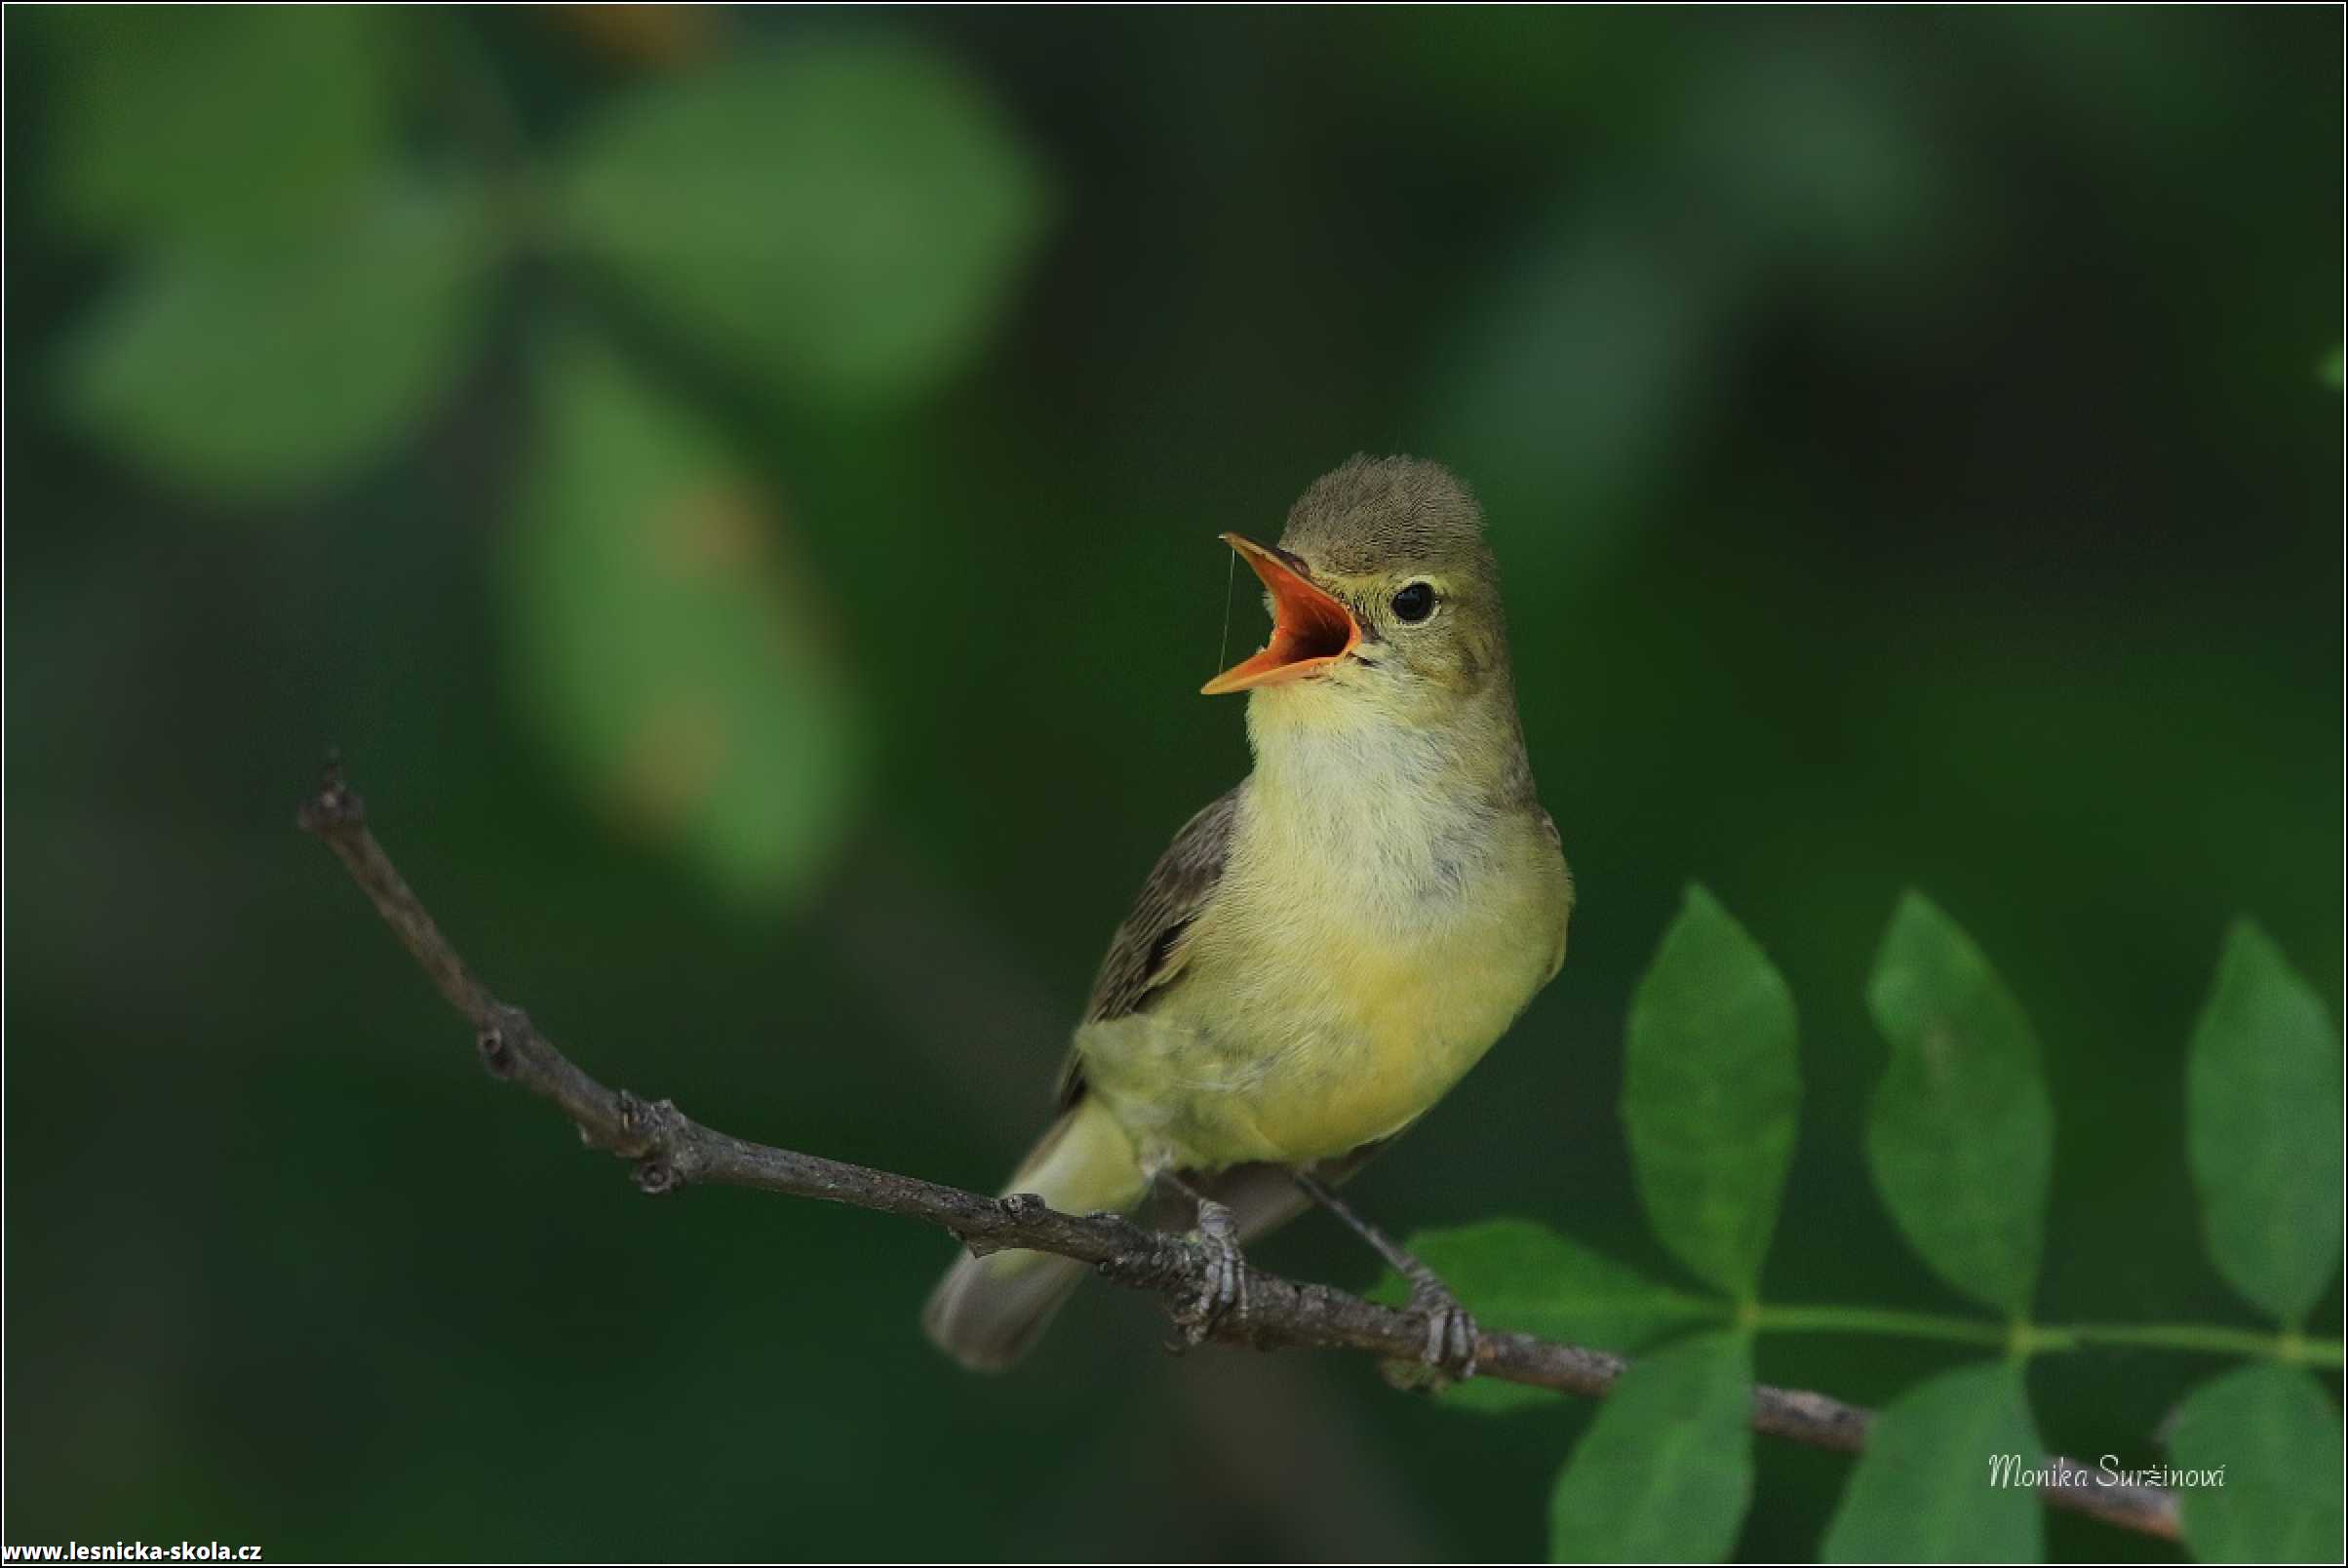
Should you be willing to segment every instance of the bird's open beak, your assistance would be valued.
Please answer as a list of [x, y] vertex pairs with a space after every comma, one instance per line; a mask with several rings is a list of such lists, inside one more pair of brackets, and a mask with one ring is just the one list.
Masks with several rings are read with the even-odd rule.
[[1291, 682], [1315, 675], [1351, 652], [1361, 640], [1361, 628], [1351, 612], [1338, 600], [1309, 580], [1285, 555], [1231, 531], [1220, 536], [1250, 566], [1272, 595], [1274, 626], [1265, 648], [1208, 682], [1201, 689], [1203, 694], [1222, 694]]

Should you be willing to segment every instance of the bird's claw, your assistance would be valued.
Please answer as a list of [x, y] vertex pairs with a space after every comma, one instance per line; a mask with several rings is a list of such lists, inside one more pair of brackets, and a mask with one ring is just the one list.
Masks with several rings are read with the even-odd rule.
[[1428, 1339], [1421, 1357], [1425, 1364], [1455, 1381], [1465, 1381], [1475, 1376], [1479, 1329], [1474, 1319], [1437, 1275], [1425, 1270], [1413, 1275], [1407, 1309], [1425, 1317]]
[[1205, 1258], [1198, 1295], [1179, 1316], [1187, 1342], [1194, 1346], [1204, 1342], [1227, 1315], [1244, 1318], [1247, 1305], [1247, 1266], [1238, 1244], [1236, 1221], [1228, 1206], [1207, 1198], [1198, 1201], [1196, 1234]]

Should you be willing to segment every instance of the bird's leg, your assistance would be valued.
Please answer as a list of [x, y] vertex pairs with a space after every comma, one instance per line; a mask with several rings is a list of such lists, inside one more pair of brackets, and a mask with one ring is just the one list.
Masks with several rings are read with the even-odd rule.
[[1197, 1296], [1183, 1318], [1186, 1338], [1193, 1345], [1202, 1343], [1227, 1313], [1244, 1318], [1247, 1302], [1246, 1264], [1238, 1243], [1235, 1218], [1229, 1207], [1176, 1178], [1168, 1179], [1195, 1204], [1195, 1231], [1205, 1255], [1205, 1267]]
[[1247, 1267], [1238, 1242], [1236, 1221], [1231, 1209], [1168, 1170], [1161, 1178], [1193, 1200], [1196, 1215], [1196, 1233], [1207, 1259], [1198, 1296], [1185, 1313], [1178, 1314], [1189, 1344], [1201, 1344], [1228, 1313], [1244, 1320], [1247, 1303]]
[[1297, 1185], [1309, 1197], [1331, 1212], [1381, 1255], [1410, 1284], [1409, 1309], [1426, 1317], [1428, 1340], [1422, 1358], [1427, 1364], [1460, 1380], [1471, 1378], [1475, 1372], [1478, 1333], [1476, 1322], [1443, 1281], [1428, 1266], [1355, 1213], [1329, 1187], [1305, 1169], [1292, 1172]]

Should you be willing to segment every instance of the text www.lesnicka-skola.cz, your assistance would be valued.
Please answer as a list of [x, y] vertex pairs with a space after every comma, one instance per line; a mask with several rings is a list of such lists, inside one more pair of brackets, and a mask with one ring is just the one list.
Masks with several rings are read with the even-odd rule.
[[128, 1542], [90, 1544], [70, 1542], [62, 1546], [0, 1546], [0, 1562], [253, 1562], [264, 1560], [260, 1547], [184, 1542], [174, 1544]]

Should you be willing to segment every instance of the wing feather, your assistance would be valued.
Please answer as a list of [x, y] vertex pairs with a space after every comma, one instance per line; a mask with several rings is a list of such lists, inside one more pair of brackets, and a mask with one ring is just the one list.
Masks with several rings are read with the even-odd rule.
[[1146, 1009], [1151, 995], [1164, 987], [1181, 968], [1184, 937], [1218, 884], [1224, 869], [1237, 799], [1235, 788], [1197, 813], [1178, 833], [1148, 877], [1129, 915], [1116, 930], [1094, 984], [1085, 1016], [1087, 1023], [1108, 1021]]
[[[1179, 976], [1185, 960], [1185, 938], [1217, 886], [1225, 867], [1238, 797], [1236, 787], [1198, 812], [1180, 830], [1146, 879], [1131, 912], [1117, 927], [1095, 981], [1083, 1019], [1087, 1023], [1107, 1022], [1147, 1010], [1153, 1000]], [[1073, 1052], [1061, 1078], [1060, 1099], [1065, 1105], [1082, 1091], [1077, 1060]]]

